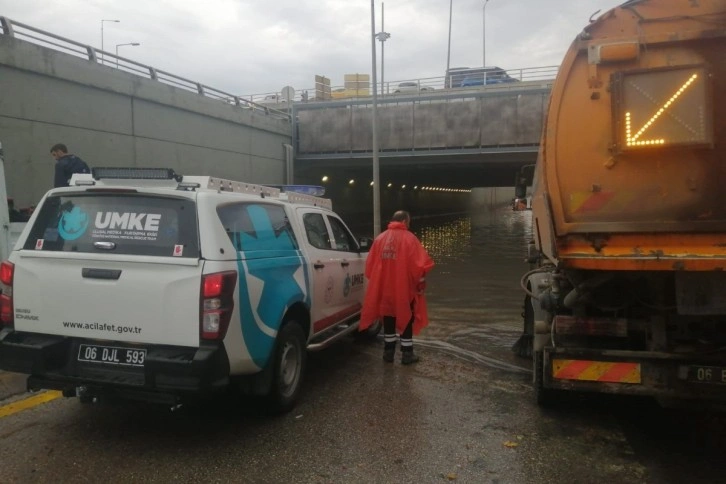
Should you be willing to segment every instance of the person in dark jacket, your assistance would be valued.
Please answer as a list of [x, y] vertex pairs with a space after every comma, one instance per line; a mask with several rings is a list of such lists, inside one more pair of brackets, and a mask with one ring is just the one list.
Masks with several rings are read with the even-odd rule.
[[70, 179], [74, 173], [90, 173], [89, 167], [82, 159], [75, 155], [68, 153], [68, 148], [63, 144], [59, 143], [54, 145], [50, 150], [51, 156], [56, 160], [54, 182], [54, 187], [60, 187], [69, 186]]

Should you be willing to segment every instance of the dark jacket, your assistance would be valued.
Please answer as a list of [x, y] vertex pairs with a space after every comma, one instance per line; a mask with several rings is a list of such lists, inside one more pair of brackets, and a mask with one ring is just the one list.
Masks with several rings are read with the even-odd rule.
[[70, 179], [74, 173], [90, 173], [90, 170], [87, 164], [81, 159], [75, 155], [71, 154], [68, 154], [57, 159], [55, 167], [54, 187], [60, 187], [69, 186]]

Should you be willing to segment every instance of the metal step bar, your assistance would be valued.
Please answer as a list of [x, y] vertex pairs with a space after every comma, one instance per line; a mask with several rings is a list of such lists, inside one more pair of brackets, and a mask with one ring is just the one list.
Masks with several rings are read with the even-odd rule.
[[360, 318], [360, 312], [358, 312], [337, 325], [332, 327], [321, 334], [315, 336], [311, 342], [307, 346], [308, 351], [319, 351], [329, 346], [335, 342], [358, 329]]

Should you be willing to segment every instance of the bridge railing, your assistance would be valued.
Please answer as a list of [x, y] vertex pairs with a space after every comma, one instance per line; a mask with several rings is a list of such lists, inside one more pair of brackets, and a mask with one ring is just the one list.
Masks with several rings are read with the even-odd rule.
[[[450, 88], [446, 87], [446, 77], [442, 76], [386, 81], [378, 87], [378, 95], [383, 97], [403, 95], [426, 95], [437, 92], [457, 92], [487, 90], [500, 90], [517, 89], [529, 84], [545, 84], [549, 85], [554, 81], [560, 66], [538, 66], [509, 69], [502, 69], [513, 81], [495, 84], [486, 84], [479, 86], [474, 86]], [[372, 88], [356, 91], [340, 86], [332, 86], [330, 100], [370, 98], [372, 94]], [[283, 106], [285, 102], [279, 92], [267, 92], [256, 94], [244, 95], [243, 98], [256, 102], [274, 104]], [[327, 99], [315, 99], [315, 88], [296, 90], [293, 101], [297, 102], [314, 101], [323, 101]]]
[[88, 60], [88, 61], [143, 77], [229, 104], [244, 109], [254, 110], [268, 115], [290, 119], [289, 113], [260, 104], [253, 101], [171, 73], [101, 50], [89, 45], [83, 44], [43, 30], [0, 16], [1, 35], [15, 38]]

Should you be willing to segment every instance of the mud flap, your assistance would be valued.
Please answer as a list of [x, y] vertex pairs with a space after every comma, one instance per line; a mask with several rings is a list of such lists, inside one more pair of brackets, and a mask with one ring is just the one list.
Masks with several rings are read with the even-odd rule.
[[522, 316], [523, 318], [523, 333], [510, 349], [519, 357], [526, 358], [531, 358], [532, 356], [534, 329], [534, 315], [530, 296], [526, 296], [524, 299], [524, 304]]

